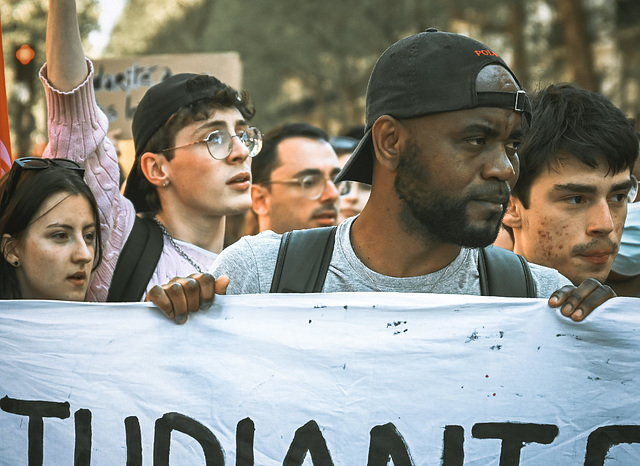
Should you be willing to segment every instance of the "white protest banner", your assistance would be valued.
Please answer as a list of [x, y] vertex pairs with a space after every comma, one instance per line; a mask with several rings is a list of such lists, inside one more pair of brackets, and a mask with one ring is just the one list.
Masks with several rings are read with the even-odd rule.
[[308, 465], [519, 465], [638, 465], [640, 456], [640, 298], [616, 298], [605, 303], [584, 322], [576, 324], [547, 307], [545, 300], [509, 299], [446, 295], [373, 293], [221, 296], [210, 310], [194, 314], [184, 326], [177, 326], [149, 304], [93, 304], [27, 301], [0, 301], [0, 463], [10, 465]]

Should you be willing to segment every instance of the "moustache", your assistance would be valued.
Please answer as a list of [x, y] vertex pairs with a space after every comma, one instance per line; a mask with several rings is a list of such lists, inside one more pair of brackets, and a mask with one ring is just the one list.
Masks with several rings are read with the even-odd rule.
[[589, 252], [593, 250], [600, 250], [605, 249], [610, 250], [614, 253], [618, 253], [619, 245], [608, 238], [595, 238], [586, 244], [582, 244], [572, 247], [571, 251], [572, 255], [581, 255]]

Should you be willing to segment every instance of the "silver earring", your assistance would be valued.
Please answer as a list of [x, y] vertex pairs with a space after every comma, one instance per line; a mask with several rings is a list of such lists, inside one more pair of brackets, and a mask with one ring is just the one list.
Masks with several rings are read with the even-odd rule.
[[17, 260], [12, 263], [12, 264], [14, 267], [18, 267], [19, 265], [19, 260], [18, 262]]

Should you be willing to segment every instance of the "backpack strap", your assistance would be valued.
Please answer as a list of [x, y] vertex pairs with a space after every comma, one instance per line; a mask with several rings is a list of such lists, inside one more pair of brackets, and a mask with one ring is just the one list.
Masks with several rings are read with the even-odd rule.
[[309, 229], [286, 232], [282, 235], [278, 256], [271, 287], [270, 293], [298, 293], [321, 292], [326, 276], [333, 251], [337, 227], [322, 227]]
[[480, 278], [481, 294], [485, 296], [518, 297], [526, 297], [533, 298], [537, 297], [536, 287], [531, 274], [530, 268], [526, 260], [521, 256], [505, 249], [493, 245], [479, 250], [479, 260], [478, 266]]
[[121, 251], [116, 265], [107, 298], [107, 302], [136, 302], [141, 300], [159, 260], [163, 247], [163, 234], [153, 220], [136, 216], [132, 230]]

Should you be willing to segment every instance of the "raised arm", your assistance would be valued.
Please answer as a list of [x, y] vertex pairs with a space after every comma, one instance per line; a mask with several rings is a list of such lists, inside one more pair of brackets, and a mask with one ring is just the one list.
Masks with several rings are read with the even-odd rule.
[[39, 74], [44, 86], [48, 110], [48, 124], [49, 142], [43, 154], [44, 158], [68, 158], [84, 165], [86, 182], [95, 196], [99, 208], [103, 246], [103, 260], [93, 274], [87, 298], [91, 301], [105, 301], [119, 255], [133, 225], [135, 214], [132, 204], [119, 193], [119, 170], [116, 149], [106, 136], [109, 126], [107, 117], [98, 107], [94, 93], [92, 75], [93, 65], [85, 57], [80, 38], [75, 0], [49, 0], [49, 12], [46, 39], [47, 62]]
[[48, 79], [55, 88], [63, 92], [69, 92], [82, 83], [89, 74], [81, 41], [77, 17], [75, 0], [49, 0], [49, 11], [46, 36], [46, 57], [48, 65]]

